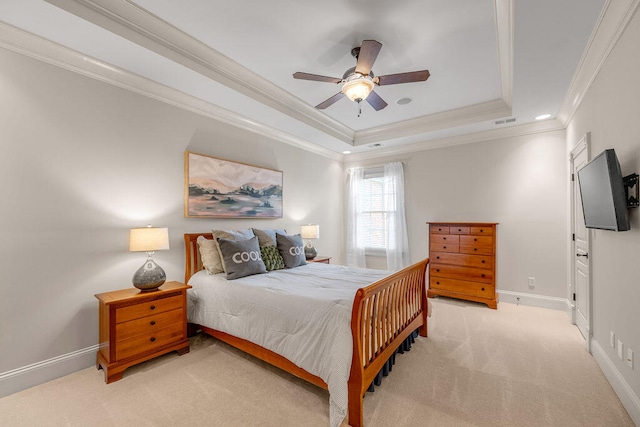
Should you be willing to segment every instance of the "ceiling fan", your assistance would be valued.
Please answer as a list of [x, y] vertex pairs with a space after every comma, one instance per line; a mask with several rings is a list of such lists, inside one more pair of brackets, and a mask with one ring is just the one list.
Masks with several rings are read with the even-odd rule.
[[373, 90], [375, 85], [379, 86], [422, 81], [426, 81], [430, 75], [429, 70], [424, 70], [379, 76], [375, 76], [371, 69], [383, 45], [375, 40], [364, 40], [360, 47], [354, 47], [351, 51], [352, 56], [356, 59], [356, 66], [345, 71], [342, 78], [331, 77], [301, 72], [294, 73], [293, 78], [299, 79], [343, 84], [341, 91], [319, 104], [314, 108], [325, 109], [346, 96], [352, 101], [356, 102], [360, 105], [361, 101], [366, 100], [377, 112], [389, 105]]

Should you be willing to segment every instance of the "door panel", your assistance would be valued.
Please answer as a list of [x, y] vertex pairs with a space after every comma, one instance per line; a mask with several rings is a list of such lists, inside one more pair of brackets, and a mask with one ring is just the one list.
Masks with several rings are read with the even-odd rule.
[[587, 349], [590, 345], [590, 312], [591, 302], [590, 273], [591, 269], [590, 250], [590, 231], [585, 227], [577, 172], [589, 161], [589, 134], [587, 134], [572, 151], [572, 170], [574, 178], [572, 185], [573, 198], [572, 202], [573, 230], [574, 235], [573, 250], [573, 290], [575, 294], [575, 300], [574, 304], [575, 316], [574, 321], [587, 343]]

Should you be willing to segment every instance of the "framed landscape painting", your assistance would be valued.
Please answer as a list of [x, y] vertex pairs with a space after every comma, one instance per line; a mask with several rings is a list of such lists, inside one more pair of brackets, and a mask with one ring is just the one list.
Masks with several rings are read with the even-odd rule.
[[281, 218], [283, 214], [283, 172], [275, 170], [234, 162], [196, 153], [185, 151], [185, 217], [198, 218]]

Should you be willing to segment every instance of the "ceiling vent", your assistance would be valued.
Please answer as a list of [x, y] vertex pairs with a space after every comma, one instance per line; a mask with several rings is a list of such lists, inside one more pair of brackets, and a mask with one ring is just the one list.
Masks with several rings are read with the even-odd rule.
[[495, 120], [495, 125], [499, 125], [513, 123], [516, 121], [516, 118], [507, 118], [509, 119], [504, 119], [496, 121]]

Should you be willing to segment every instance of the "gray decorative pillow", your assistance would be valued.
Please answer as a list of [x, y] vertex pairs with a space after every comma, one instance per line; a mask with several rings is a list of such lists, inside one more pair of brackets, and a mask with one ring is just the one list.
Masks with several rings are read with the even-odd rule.
[[197, 242], [202, 262], [208, 274], [215, 274], [224, 272], [224, 271], [217, 243], [215, 240], [208, 239], [203, 236], [198, 236]]
[[236, 240], [218, 239], [221, 254], [227, 276], [227, 279], [231, 280], [255, 274], [266, 273], [267, 271], [264, 263], [262, 260], [257, 237], [246, 240]]
[[253, 228], [252, 230], [254, 234], [258, 237], [260, 246], [271, 246], [269, 245], [275, 246], [277, 245], [276, 238], [276, 233], [286, 234], [286, 231], [282, 229], [259, 229]]
[[260, 248], [262, 259], [268, 272], [285, 268], [284, 260], [280, 254], [277, 247], [274, 245], [269, 245], [265, 246], [261, 246]]
[[286, 268], [292, 268], [303, 265], [306, 265], [306, 260], [303, 243], [300, 234], [294, 235], [287, 235], [276, 233], [277, 246], [278, 250], [284, 261]]
[[[246, 240], [255, 236], [251, 228], [239, 230], [212, 230], [213, 236], [217, 246], [218, 251], [220, 252], [220, 248], [218, 243], [218, 239], [222, 238], [228, 240]], [[225, 273], [226, 271], [226, 266], [221, 258], [221, 265]]]

